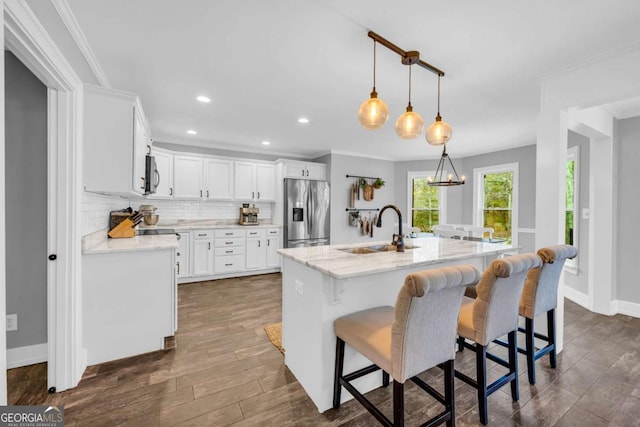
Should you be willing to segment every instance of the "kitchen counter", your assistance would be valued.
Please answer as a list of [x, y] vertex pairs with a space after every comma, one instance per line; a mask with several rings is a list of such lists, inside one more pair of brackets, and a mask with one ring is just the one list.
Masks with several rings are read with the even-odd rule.
[[107, 237], [107, 230], [100, 230], [100, 231], [84, 236], [82, 240], [82, 251], [83, 255], [121, 252], [150, 251], [166, 249], [178, 249], [178, 243], [176, 235], [172, 234], [165, 235], [139, 236], [128, 238], [118, 238], [112, 239]]
[[511, 245], [503, 243], [491, 243], [480, 241], [471, 241], [451, 239], [444, 239], [437, 236], [404, 240], [406, 245], [416, 247], [412, 249], [407, 249], [403, 252], [382, 252], [362, 254], [349, 253], [346, 249], [389, 244], [389, 241], [376, 241], [365, 243], [281, 249], [277, 251], [284, 257], [295, 261], [336, 279], [343, 279], [376, 274], [405, 268], [422, 267], [474, 257], [481, 257], [500, 254], [513, 249]]
[[[320, 412], [332, 408], [333, 381], [336, 338], [333, 325], [335, 319], [348, 314], [378, 306], [393, 306], [406, 276], [412, 272], [454, 265], [472, 264], [482, 271], [492, 259], [505, 252], [516, 251], [512, 246], [501, 243], [490, 243], [426, 237], [406, 240], [405, 244], [417, 247], [403, 252], [350, 253], [350, 249], [378, 245], [387, 245], [389, 241], [341, 245], [280, 249], [283, 260], [282, 271], [282, 301], [283, 345], [285, 349], [285, 363], [303, 387]], [[347, 346], [344, 362], [347, 372], [355, 371], [371, 363]], [[358, 379], [358, 389], [364, 392], [380, 387], [380, 375], [371, 375]], [[343, 392], [343, 401], [352, 398], [349, 393]]]
[[265, 222], [261, 222], [257, 225], [249, 225], [247, 226], [238, 224], [237, 221], [230, 222], [227, 220], [180, 220], [176, 222], [170, 222], [158, 224], [155, 228], [170, 228], [180, 232], [185, 231], [207, 229], [245, 229], [268, 228], [280, 228], [281, 225]]

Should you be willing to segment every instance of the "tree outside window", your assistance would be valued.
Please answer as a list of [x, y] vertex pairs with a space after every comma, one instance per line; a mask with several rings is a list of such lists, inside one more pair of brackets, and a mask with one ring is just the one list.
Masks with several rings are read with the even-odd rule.
[[409, 207], [411, 218], [411, 226], [420, 228], [421, 232], [432, 232], [434, 226], [444, 222], [444, 217], [443, 213], [444, 207], [443, 193], [439, 187], [429, 186], [427, 180], [428, 172], [409, 172], [408, 178], [409, 190]]
[[509, 244], [517, 244], [517, 213], [518, 163], [512, 163], [482, 168], [474, 169], [474, 203], [476, 210], [475, 224], [484, 227], [490, 227], [494, 229], [493, 237], [506, 239]]

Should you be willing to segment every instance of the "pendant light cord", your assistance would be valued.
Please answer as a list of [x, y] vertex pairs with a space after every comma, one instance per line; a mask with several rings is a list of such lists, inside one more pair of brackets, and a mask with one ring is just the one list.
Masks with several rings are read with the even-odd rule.
[[437, 86], [437, 115], [440, 116], [439, 110], [440, 104], [440, 75], [438, 75]]
[[375, 93], [376, 81], [376, 42], [374, 39], [374, 45], [373, 64], [373, 89]]
[[411, 106], [411, 76], [412, 64], [410, 64], [409, 67], [409, 100], [408, 105]]

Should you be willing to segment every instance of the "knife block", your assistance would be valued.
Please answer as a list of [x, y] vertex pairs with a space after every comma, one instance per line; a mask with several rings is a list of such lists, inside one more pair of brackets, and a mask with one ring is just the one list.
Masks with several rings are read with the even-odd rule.
[[123, 220], [117, 225], [108, 232], [108, 237], [113, 238], [128, 238], [135, 237], [136, 233], [135, 228], [134, 230], [135, 224], [128, 218]]

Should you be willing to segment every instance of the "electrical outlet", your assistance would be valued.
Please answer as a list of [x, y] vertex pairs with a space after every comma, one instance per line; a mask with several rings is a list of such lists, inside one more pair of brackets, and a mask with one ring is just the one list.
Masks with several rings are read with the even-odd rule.
[[6, 331], [13, 331], [18, 329], [17, 318], [17, 314], [8, 314], [10, 315], [6, 315]]

